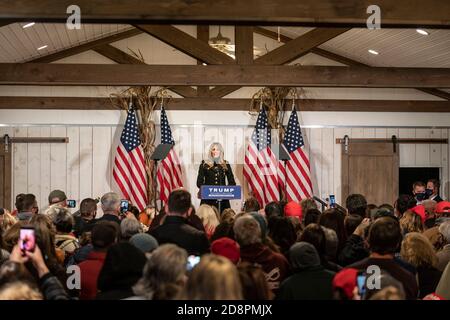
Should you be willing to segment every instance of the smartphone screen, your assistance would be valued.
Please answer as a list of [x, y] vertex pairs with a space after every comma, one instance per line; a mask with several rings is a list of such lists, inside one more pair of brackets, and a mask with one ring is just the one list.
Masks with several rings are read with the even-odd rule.
[[122, 214], [126, 213], [129, 209], [129, 201], [127, 200], [121, 200], [120, 207], [120, 211]]
[[189, 271], [193, 269], [200, 261], [200, 256], [198, 256], [192, 255], [188, 257], [187, 262], [187, 270]]
[[358, 291], [361, 298], [363, 298], [365, 294], [366, 288], [366, 276], [364, 275], [359, 275], [357, 278]]
[[75, 208], [76, 206], [76, 200], [67, 200], [67, 204], [68, 208]]
[[335, 195], [331, 195], [329, 196], [330, 202], [330, 206], [331, 208], [335, 208], [336, 206], [336, 204]]
[[24, 253], [26, 251], [33, 252], [35, 249], [36, 243], [35, 232], [34, 228], [30, 227], [27, 228], [25, 227], [20, 229], [19, 241], [19, 245], [21, 249]]

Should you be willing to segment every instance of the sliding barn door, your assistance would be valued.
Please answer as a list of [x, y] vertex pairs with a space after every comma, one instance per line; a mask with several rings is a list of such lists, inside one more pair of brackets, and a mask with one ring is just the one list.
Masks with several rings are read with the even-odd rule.
[[0, 142], [0, 207], [4, 208], [11, 209], [11, 147], [9, 148], [9, 152], [5, 152], [4, 144]]
[[350, 142], [346, 148], [342, 143], [342, 200], [344, 204], [348, 194], [358, 193], [363, 194], [369, 203], [379, 205], [386, 203], [393, 205], [398, 196], [399, 174], [399, 156], [398, 145], [395, 151], [392, 143], [377, 142], [371, 143]]

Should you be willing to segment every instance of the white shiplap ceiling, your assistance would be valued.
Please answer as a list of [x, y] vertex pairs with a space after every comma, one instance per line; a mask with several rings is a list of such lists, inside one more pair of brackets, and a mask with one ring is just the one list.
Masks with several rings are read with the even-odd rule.
[[[322, 44], [319, 48], [324, 49], [343, 56], [372, 66], [387, 67], [429, 67], [450, 68], [450, 30], [434, 29], [426, 30], [430, 34], [426, 36], [417, 33], [415, 29], [387, 29], [371, 30], [359, 28], [354, 28]], [[310, 28], [281, 27], [281, 33], [292, 38], [297, 37], [312, 29]], [[374, 55], [368, 52], [369, 48], [375, 50], [380, 54]], [[278, 27], [266, 27], [272, 31], [277, 32]]]
[[[134, 28], [129, 25], [107, 24], [82, 24], [81, 29], [70, 30], [66, 28], [65, 24], [37, 23], [31, 27], [23, 29], [23, 27], [27, 23], [13, 23], [0, 28], [0, 63], [11, 62], [23, 62], [85, 43], [94, 40], [115, 34], [128, 29]], [[36, 49], [44, 45], [48, 45], [45, 49], [41, 50]]]
[[[323, 44], [319, 47], [337, 54], [374, 66], [397, 67], [431, 67], [450, 68], [450, 30], [442, 30], [438, 29], [428, 30], [429, 36], [420, 35], [413, 29], [388, 29], [372, 30], [356, 28], [348, 31]], [[0, 63], [9, 62], [23, 62], [72, 47], [133, 28], [129, 25], [107, 24], [83, 24], [81, 30], [68, 30], [64, 24], [37, 23], [33, 26], [25, 29], [21, 27], [27, 23], [15, 23], [0, 27]], [[300, 36], [314, 28], [286, 27], [280, 27], [280, 33], [293, 38]], [[371, 55], [367, 49], [373, 49], [379, 52], [379, 55]], [[277, 32], [278, 27], [267, 27], [267, 29]], [[45, 49], [38, 51], [37, 48], [47, 44]]]

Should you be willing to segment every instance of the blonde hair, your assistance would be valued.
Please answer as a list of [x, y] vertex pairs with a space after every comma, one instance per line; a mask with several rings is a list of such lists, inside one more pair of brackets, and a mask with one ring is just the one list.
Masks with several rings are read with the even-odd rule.
[[26, 282], [15, 282], [4, 285], [0, 292], [0, 300], [43, 300], [42, 294], [36, 289], [32, 287]]
[[425, 266], [436, 266], [438, 259], [434, 249], [430, 241], [425, 236], [421, 234], [416, 232], [412, 232], [407, 234], [403, 240], [401, 246], [401, 253], [402, 258], [411, 264], [416, 267]]
[[185, 288], [184, 298], [192, 300], [242, 300], [243, 298], [241, 285], [238, 271], [236, 267], [231, 261], [224, 257], [211, 254], [205, 254], [199, 263], [192, 271]]
[[399, 221], [402, 231], [404, 234], [412, 232], [423, 232], [423, 225], [422, 220], [420, 216], [414, 212], [410, 210], [407, 210]]
[[206, 231], [208, 232], [208, 230], [212, 231], [213, 232], [215, 228], [219, 225], [219, 218], [217, 213], [214, 209], [214, 208], [208, 205], [204, 204], [202, 204], [196, 211], [196, 215], [200, 218]]
[[13, 216], [9, 211], [5, 210], [4, 214], [3, 215], [3, 220], [1, 226], [1, 228], [3, 231], [4, 232], [11, 228], [12, 226], [18, 222], [18, 219]]
[[225, 168], [226, 168], [226, 164], [224, 158], [224, 150], [223, 146], [219, 143], [217, 142], [213, 142], [208, 149], [208, 153], [207, 153], [205, 162], [210, 166], [213, 166], [214, 164], [214, 160], [211, 154], [213, 148], [216, 147], [220, 150], [219, 163], [217, 163], [221, 165]]

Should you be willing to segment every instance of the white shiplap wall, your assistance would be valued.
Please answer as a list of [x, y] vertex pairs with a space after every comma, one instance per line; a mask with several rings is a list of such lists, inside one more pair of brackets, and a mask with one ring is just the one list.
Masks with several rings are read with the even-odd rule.
[[[0, 137], [8, 132], [11, 136], [32, 137], [50, 136], [57, 137], [69, 137], [69, 144], [15, 144], [13, 148], [13, 194], [28, 192], [35, 194], [43, 207], [47, 202], [47, 196], [52, 189], [64, 189], [69, 197], [75, 199], [79, 203], [83, 198], [100, 196], [111, 190], [117, 191], [112, 176], [112, 164], [121, 128], [116, 126], [31, 126], [29, 127], [0, 127]], [[306, 137], [306, 152], [310, 155], [315, 194], [323, 198], [335, 193], [340, 202], [341, 184], [341, 147], [335, 143], [336, 138], [341, 138], [346, 134], [353, 138], [389, 138], [394, 134], [401, 138], [449, 138], [449, 129], [436, 129], [366, 128], [307, 128], [303, 130]], [[198, 166], [209, 144], [215, 141], [221, 142], [225, 148], [226, 158], [232, 163], [237, 182], [247, 188], [242, 174], [244, 154], [252, 128], [243, 126], [172, 126], [177, 151], [183, 164], [184, 182], [193, 195], [197, 194], [196, 181]], [[448, 197], [449, 166], [448, 161], [449, 151], [447, 145], [437, 145], [420, 144], [416, 145], [400, 145], [400, 167], [440, 167], [443, 184], [442, 194]], [[239, 210], [240, 202], [234, 201], [232, 206]], [[204, 142], [198, 144], [199, 139]]]

